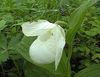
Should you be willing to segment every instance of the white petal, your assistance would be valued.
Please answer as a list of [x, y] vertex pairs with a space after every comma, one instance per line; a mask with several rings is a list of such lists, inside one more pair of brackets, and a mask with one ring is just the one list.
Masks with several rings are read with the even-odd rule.
[[[32, 44], [30, 48], [30, 51], [29, 52], [30, 52], [30, 56], [35, 63], [37, 63], [37, 64], [48, 64], [51, 63], [55, 61], [55, 55], [56, 55], [56, 52], [55, 52], [56, 51], [56, 44], [55, 41], [52, 36], [48, 37], [48, 35], [51, 35], [50, 33], [47, 33], [43, 35], [38, 37]], [[42, 37], [44, 38], [42, 39]], [[47, 37], [46, 36], [47, 36]], [[48, 37], [48, 38], [47, 37]], [[45, 39], [45, 40], [44, 40]]]
[[38, 22], [34, 22], [30, 23], [31, 22], [27, 22], [23, 24], [22, 25], [22, 29], [23, 33], [27, 36], [38, 36], [46, 32], [54, 27], [55, 25], [45, 20], [38, 20]]
[[55, 39], [57, 46], [56, 54], [55, 59], [55, 70], [56, 70], [60, 61], [62, 54], [65, 43], [65, 33], [63, 29], [64, 28], [61, 28], [58, 24], [54, 30], [53, 28], [53, 31]]

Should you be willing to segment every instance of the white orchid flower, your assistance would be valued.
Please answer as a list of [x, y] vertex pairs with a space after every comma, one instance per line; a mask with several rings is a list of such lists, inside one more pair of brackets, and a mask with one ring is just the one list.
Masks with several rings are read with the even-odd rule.
[[41, 64], [48, 64], [54, 62], [55, 62], [55, 69], [57, 69], [57, 67], [60, 61], [62, 54], [65, 43], [65, 33], [63, 29], [63, 27], [62, 29], [59, 25], [51, 23], [45, 20], [38, 20], [38, 22], [34, 22], [30, 23], [31, 22], [27, 22], [23, 24], [22, 25], [22, 29], [23, 33], [27, 36], [38, 36], [36, 40], [32, 43], [29, 50], [29, 54], [31, 58], [34, 62], [34, 63]]

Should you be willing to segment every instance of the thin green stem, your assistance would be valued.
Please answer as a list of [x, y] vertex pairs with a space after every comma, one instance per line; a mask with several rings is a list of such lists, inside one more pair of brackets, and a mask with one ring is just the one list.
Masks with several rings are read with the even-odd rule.
[[70, 61], [72, 53], [72, 45], [69, 45], [68, 49], [68, 53], [67, 66], [67, 76], [65, 77], [71, 77], [71, 70]]
[[70, 61], [72, 54], [72, 45], [69, 45], [68, 50], [68, 61]]

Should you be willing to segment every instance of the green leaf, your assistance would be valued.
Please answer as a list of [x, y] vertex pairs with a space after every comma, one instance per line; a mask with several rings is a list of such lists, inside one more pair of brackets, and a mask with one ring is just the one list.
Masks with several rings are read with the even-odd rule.
[[57, 71], [57, 73], [62, 74], [65, 76], [66, 76], [67, 70], [66, 71], [67, 67], [67, 60], [66, 53], [63, 51], [62, 57], [59, 64]]
[[7, 60], [9, 56], [8, 52], [6, 51], [0, 51], [0, 63], [1, 63]]
[[0, 63], [6, 61], [8, 59], [9, 55], [7, 49], [7, 40], [5, 36], [3, 35], [5, 34], [0, 34]]
[[92, 65], [86, 68], [75, 74], [75, 77], [100, 77], [100, 64], [95, 64], [93, 65]]
[[96, 59], [96, 58], [100, 59], [100, 54], [98, 53], [97, 53], [92, 56], [92, 60]]
[[4, 49], [3, 50], [7, 49], [7, 40], [4, 34], [2, 33], [0, 33], [0, 49]]
[[90, 36], [94, 36], [98, 34], [100, 34], [100, 28], [93, 28], [88, 31], [85, 31], [86, 34]]
[[48, 71], [43, 69], [44, 68], [39, 67], [28, 62], [24, 64], [26, 65], [24, 66], [25, 70], [25, 77], [63, 77], [58, 75], [53, 74]]
[[15, 35], [17, 36], [13, 36], [9, 42], [8, 45], [8, 49], [15, 49], [16, 47], [19, 43], [21, 38], [22, 38], [20, 33], [19, 33], [17, 34]]
[[6, 21], [2, 20], [0, 22], [0, 30], [2, 30], [8, 25], [4, 25], [6, 24]]
[[22, 55], [26, 60], [32, 63], [32, 62], [29, 55], [29, 48], [33, 41], [34, 41], [34, 37], [28, 37], [24, 36], [21, 41], [18, 45], [16, 49], [16, 51]]
[[2, 32], [0, 35], [0, 63], [6, 61], [9, 57], [9, 56], [14, 58], [12, 59], [18, 59], [20, 57], [18, 53], [15, 51], [16, 47], [19, 42], [19, 40], [21, 37], [17, 35], [15, 36], [17, 37], [12, 37], [12, 38], [9, 43], [7, 40], [7, 38]]
[[67, 44], [71, 45], [73, 42], [74, 38], [76, 34], [83, 22], [83, 21], [88, 9], [90, 9], [91, 6], [99, 0], [88, 0], [86, 1], [78, 8], [72, 13], [69, 20], [69, 25], [68, 23], [69, 27], [69, 31], [68, 29], [66, 37]]

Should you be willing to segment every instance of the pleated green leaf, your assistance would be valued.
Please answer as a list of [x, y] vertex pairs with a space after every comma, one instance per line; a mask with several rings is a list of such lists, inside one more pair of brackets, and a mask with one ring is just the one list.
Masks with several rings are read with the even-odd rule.
[[100, 64], [94, 64], [96, 65], [92, 65], [86, 68], [75, 74], [75, 77], [100, 77]]
[[25, 69], [24, 68], [25, 73], [25, 77], [65, 77], [63, 76], [54, 74], [50, 72], [49, 71], [37, 66], [32, 64], [28, 62], [26, 62], [24, 67]]
[[85, 0], [83, 4], [82, 2], [82, 5], [74, 11], [71, 15], [69, 21], [69, 25], [68, 23], [69, 27], [69, 30], [67, 32], [66, 40], [69, 45], [71, 45], [75, 36], [75, 35], [81, 26], [83, 22], [85, 16], [88, 10], [89, 9], [91, 9], [89, 8], [99, 0], [86, 0], [86, 2]]
[[30, 59], [29, 52], [29, 48], [32, 43], [34, 40], [34, 38], [30, 37], [28, 37], [24, 36], [21, 41], [18, 45], [16, 49], [16, 51], [20, 54], [28, 61], [32, 63], [32, 60]]

